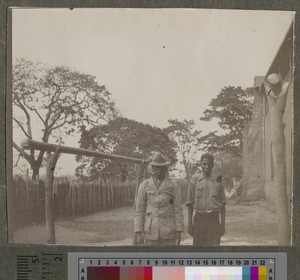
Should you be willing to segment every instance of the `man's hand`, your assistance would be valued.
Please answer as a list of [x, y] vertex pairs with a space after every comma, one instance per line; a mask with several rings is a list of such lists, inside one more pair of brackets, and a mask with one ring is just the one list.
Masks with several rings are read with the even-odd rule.
[[137, 246], [140, 246], [144, 244], [144, 238], [142, 232], [137, 232], [136, 235], [136, 240]]
[[189, 222], [188, 225], [188, 232], [193, 238], [194, 232], [194, 226], [192, 222]]
[[176, 232], [175, 235], [175, 246], [179, 246], [181, 241], [181, 232]]

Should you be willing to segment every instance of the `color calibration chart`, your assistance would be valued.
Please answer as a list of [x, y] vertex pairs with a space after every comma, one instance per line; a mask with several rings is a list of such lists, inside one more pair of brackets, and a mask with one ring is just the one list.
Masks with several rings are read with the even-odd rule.
[[110, 253], [68, 253], [68, 280], [74, 280], [76, 279], [81, 280], [278, 280], [283, 280], [287, 279], [287, 258], [285, 253], [202, 253]]

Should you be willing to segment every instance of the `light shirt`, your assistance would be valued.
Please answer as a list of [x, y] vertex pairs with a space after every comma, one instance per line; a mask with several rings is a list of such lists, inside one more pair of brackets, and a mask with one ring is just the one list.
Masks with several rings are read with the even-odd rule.
[[221, 183], [217, 182], [212, 176], [206, 177], [202, 174], [196, 174], [191, 178], [188, 190], [187, 201], [185, 205], [188, 206], [193, 205], [193, 207], [196, 211], [205, 212], [213, 210], [221, 209], [222, 204], [226, 204], [226, 199], [224, 189]]

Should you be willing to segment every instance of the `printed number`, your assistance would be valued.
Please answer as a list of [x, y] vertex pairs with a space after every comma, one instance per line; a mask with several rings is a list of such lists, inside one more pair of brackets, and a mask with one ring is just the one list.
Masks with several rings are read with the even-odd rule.
[[163, 260], [162, 263], [163, 265], [167, 265], [168, 263], [168, 261], [167, 260]]
[[114, 264], [117, 265], [117, 260], [116, 261], [115, 259]]
[[249, 265], [249, 261], [248, 260], [244, 260], [244, 265]]
[[122, 264], [125, 265], [126, 263], [125, 259], [124, 261], [123, 259]]
[[175, 265], [175, 260], [172, 260], [170, 261], [171, 265]]
[[147, 260], [147, 265], [150, 265], [150, 260]]
[[211, 263], [213, 265], [217, 265], [217, 261], [216, 260], [212, 260]]
[[32, 258], [32, 263], [39, 263], [39, 259], [38, 258], [34, 258], [33, 260]]
[[208, 265], [209, 264], [208, 260], [204, 260], [203, 263], [204, 265]]
[[219, 261], [220, 265], [224, 265], [225, 261], [223, 260], [221, 260]]
[[98, 260], [98, 265], [101, 265], [101, 260]]
[[106, 260], [106, 265], [109, 265], [109, 260]]
[[241, 265], [241, 261], [239, 260], [237, 260], [236, 263], [236, 265]]
[[179, 265], [184, 265], [184, 261], [183, 260], [179, 260]]
[[62, 256], [58, 257], [55, 257], [55, 262], [60, 261], [62, 261]]
[[188, 260], [187, 263], [188, 265], [192, 265], [192, 261], [190, 260]]
[[130, 262], [131, 265], [134, 265], [134, 261], [132, 259]]
[[142, 263], [142, 260], [139, 260], [139, 265], [143, 264]]
[[155, 265], [158, 265], [158, 261], [156, 259], [155, 261]]
[[257, 261], [256, 260], [252, 260], [252, 265], [257, 265]]
[[260, 260], [260, 265], [265, 265], [265, 260]]
[[90, 264], [91, 266], [93, 262], [91, 261], [93, 260], [90, 260]]
[[231, 260], [229, 260], [228, 263], [228, 265], [233, 265], [233, 261]]
[[201, 261], [199, 260], [195, 260], [195, 264], [198, 265], [202, 264], [201, 263]]

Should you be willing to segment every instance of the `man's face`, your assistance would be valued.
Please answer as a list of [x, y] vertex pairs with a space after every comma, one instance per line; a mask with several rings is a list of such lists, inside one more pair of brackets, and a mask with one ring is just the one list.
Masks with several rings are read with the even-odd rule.
[[152, 166], [153, 173], [154, 177], [156, 177], [158, 179], [164, 179], [164, 178], [166, 174], [167, 167], [165, 166]]
[[210, 176], [210, 175], [212, 171], [212, 169], [214, 165], [212, 161], [206, 158], [204, 158], [201, 162], [201, 167], [202, 171], [205, 176]]

